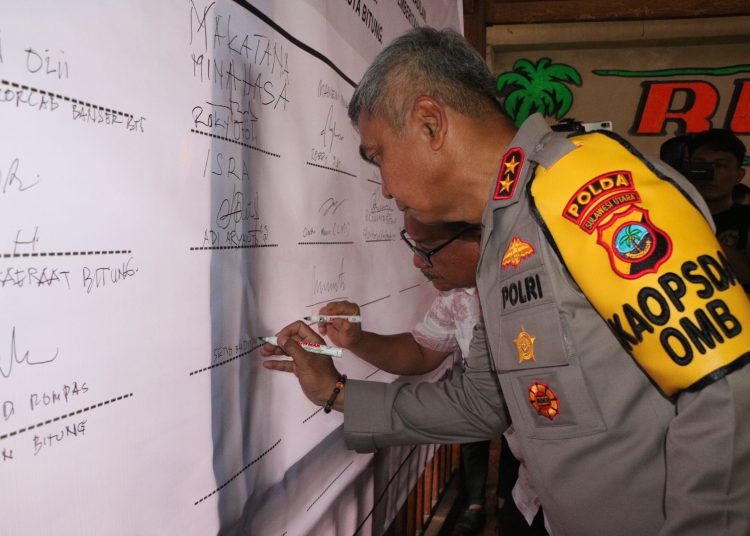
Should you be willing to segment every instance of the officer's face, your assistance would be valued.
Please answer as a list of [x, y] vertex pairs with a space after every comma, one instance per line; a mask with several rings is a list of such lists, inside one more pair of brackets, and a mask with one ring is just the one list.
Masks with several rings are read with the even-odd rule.
[[[432, 267], [416, 254], [413, 257], [413, 263], [432, 283], [438, 290], [445, 291], [457, 288], [467, 288], [476, 286], [476, 269], [478, 264], [480, 247], [478, 237], [475, 233], [467, 232], [460, 238], [453, 241], [445, 247], [430, 257]], [[428, 251], [441, 245], [456, 235], [456, 227], [446, 228], [443, 224], [429, 225], [423, 224], [406, 215], [404, 223], [407, 234], [419, 249]]]
[[714, 171], [714, 176], [712, 181], [697, 181], [693, 183], [703, 197], [708, 201], [714, 201], [724, 199], [731, 198], [733, 188], [737, 183], [741, 181], [744, 174], [744, 169], [740, 167], [735, 156], [731, 153], [723, 151], [716, 151], [705, 146], [695, 149], [690, 160], [697, 162], [709, 163], [713, 165]]
[[394, 131], [385, 119], [372, 117], [362, 111], [358, 124], [361, 139], [360, 152], [363, 158], [379, 168], [382, 180], [382, 193], [387, 198], [394, 198], [399, 208], [423, 222], [438, 222], [455, 200], [445, 189], [439, 186], [439, 161], [429, 146], [429, 140], [421, 126], [411, 119], [407, 119], [406, 125], [398, 132]]

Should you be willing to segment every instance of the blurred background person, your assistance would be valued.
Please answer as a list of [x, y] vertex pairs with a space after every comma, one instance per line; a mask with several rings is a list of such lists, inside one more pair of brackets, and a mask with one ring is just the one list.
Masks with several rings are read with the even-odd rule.
[[735, 202], [734, 193], [746, 173], [742, 165], [746, 152], [745, 144], [730, 130], [716, 128], [695, 134], [689, 139], [690, 169], [703, 165], [708, 167], [710, 172], [703, 178], [687, 173], [683, 173], [694, 185], [706, 202], [716, 226], [716, 234], [732, 267], [746, 291], [750, 291], [750, 246], [748, 242], [750, 226], [750, 206]]

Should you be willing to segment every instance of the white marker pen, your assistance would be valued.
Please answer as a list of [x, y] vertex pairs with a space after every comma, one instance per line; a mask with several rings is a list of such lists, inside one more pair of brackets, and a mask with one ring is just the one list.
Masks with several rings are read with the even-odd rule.
[[329, 323], [335, 319], [340, 319], [349, 321], [351, 323], [362, 323], [362, 317], [358, 315], [320, 315], [318, 316], [305, 316], [304, 320], [308, 322]]
[[[341, 348], [334, 347], [313, 343], [300, 341], [296, 341], [302, 348], [309, 352], [337, 357], [342, 357], [343, 352]], [[258, 339], [275, 346], [278, 346], [278, 338], [275, 336], [270, 336], [268, 337], [258, 337]]]

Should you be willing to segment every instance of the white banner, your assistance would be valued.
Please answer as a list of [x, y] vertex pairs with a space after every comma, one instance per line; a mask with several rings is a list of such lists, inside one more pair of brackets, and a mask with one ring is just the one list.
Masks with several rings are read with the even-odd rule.
[[[382, 47], [413, 24], [461, 28], [461, 2], [405, 0], [254, 2], [199, 0], [34, 2], [17, 0], [0, 4], [0, 500], [5, 506], [0, 524], [2, 534], [349, 534], [369, 530], [368, 514], [373, 506], [371, 456], [359, 456], [344, 447], [339, 414], [326, 415], [303, 397], [294, 376], [267, 371], [260, 366], [257, 336], [266, 335], [338, 298], [361, 303], [365, 329], [388, 333], [406, 331], [432, 293], [397, 237], [403, 221], [394, 204], [381, 196], [378, 171], [358, 158], [359, 140], [346, 115], [346, 105], [367, 64]], [[337, 367], [350, 376], [388, 381], [392, 378], [346, 352]]]

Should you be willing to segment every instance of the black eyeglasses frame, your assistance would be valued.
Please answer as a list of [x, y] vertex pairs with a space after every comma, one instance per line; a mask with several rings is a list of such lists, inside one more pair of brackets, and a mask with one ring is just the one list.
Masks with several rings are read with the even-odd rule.
[[401, 238], [410, 250], [416, 255], [429, 267], [433, 267], [431, 259], [434, 255], [459, 238], [468, 231], [474, 227], [468, 226], [460, 231], [460, 232], [445, 242], [434, 248], [428, 251], [426, 251], [420, 248], [406, 236], [406, 229], [403, 229], [400, 233]]

